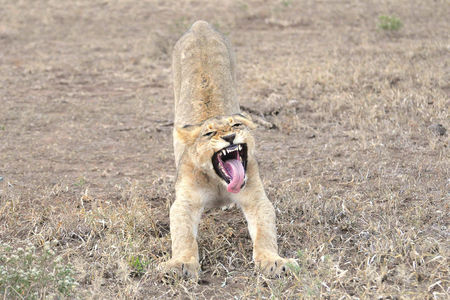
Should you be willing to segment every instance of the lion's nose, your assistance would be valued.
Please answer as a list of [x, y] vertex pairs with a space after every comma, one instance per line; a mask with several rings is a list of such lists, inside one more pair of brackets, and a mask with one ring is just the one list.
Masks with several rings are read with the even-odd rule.
[[233, 144], [233, 142], [235, 138], [236, 134], [234, 133], [232, 134], [231, 134], [224, 136], [221, 137], [222, 139], [230, 143], [231, 144]]

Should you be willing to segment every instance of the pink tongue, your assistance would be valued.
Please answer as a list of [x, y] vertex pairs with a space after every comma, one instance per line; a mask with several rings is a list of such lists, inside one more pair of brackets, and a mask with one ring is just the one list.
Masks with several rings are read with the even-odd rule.
[[236, 159], [232, 159], [225, 161], [224, 166], [231, 177], [231, 180], [227, 187], [228, 192], [237, 193], [239, 192], [244, 181], [245, 173], [243, 166], [240, 160]]

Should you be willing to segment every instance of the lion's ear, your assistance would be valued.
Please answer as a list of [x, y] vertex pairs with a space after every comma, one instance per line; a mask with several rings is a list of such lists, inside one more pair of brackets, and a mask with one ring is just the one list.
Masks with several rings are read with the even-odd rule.
[[240, 113], [235, 115], [235, 119], [242, 123], [250, 129], [254, 129], [257, 128], [257, 125], [253, 122], [251, 117], [248, 113], [244, 112], [242, 112]]
[[186, 125], [182, 127], [175, 127], [174, 133], [176, 138], [180, 140], [185, 144], [190, 144], [194, 143], [198, 136], [200, 132], [201, 128], [199, 125]]

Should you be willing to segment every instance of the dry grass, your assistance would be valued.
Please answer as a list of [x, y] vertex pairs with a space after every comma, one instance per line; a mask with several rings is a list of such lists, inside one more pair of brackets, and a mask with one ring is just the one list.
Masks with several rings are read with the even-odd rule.
[[[30, 1], [3, 3], [0, 15], [0, 177], [0, 240], [16, 247], [34, 244], [39, 251], [50, 240], [57, 255], [74, 266], [77, 284], [71, 295], [77, 298], [164, 298], [253, 299], [257, 298], [392, 299], [445, 299], [449, 297], [449, 169], [448, 133], [441, 135], [430, 125], [441, 124], [449, 130], [449, 115], [448, 22], [449, 8], [445, 1], [322, 2], [310, 1], [233, 1], [201, 3], [187, 0], [177, 3], [150, 1], [146, 2]], [[242, 104], [256, 116], [277, 126], [273, 129], [257, 128], [258, 156], [265, 187], [277, 210], [280, 253], [299, 260], [300, 267], [289, 278], [267, 279], [253, 272], [250, 240], [242, 213], [237, 210], [205, 212], [199, 233], [202, 274], [200, 283], [161, 277], [155, 267], [170, 256], [168, 210], [173, 199], [173, 161], [171, 143], [172, 98], [170, 74], [170, 48], [183, 31], [196, 19], [206, 19], [229, 35], [237, 53], [239, 88]], [[378, 24], [380, 15], [395, 16], [404, 24], [398, 31], [383, 31]], [[40, 296], [57, 292], [39, 289]]]

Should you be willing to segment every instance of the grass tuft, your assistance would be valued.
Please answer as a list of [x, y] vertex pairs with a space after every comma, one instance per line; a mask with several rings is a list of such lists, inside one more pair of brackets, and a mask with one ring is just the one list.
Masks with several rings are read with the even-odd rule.
[[49, 297], [53, 297], [70, 296], [73, 290], [78, 284], [75, 280], [74, 275], [74, 271], [71, 265], [63, 263], [61, 256], [56, 256], [51, 243], [45, 242], [43, 249], [39, 250], [31, 244], [28, 245], [24, 248], [20, 247], [14, 248], [5, 243], [0, 244], [0, 295], [8, 299], [36, 299]]
[[381, 15], [380, 17], [379, 15], [379, 20], [378, 27], [383, 30], [386, 31], [398, 31], [403, 25], [400, 19], [394, 16]]
[[129, 259], [129, 265], [131, 269], [132, 270], [130, 275], [133, 277], [140, 277], [145, 274], [145, 273], [150, 262], [144, 258], [140, 256], [131, 256]]

